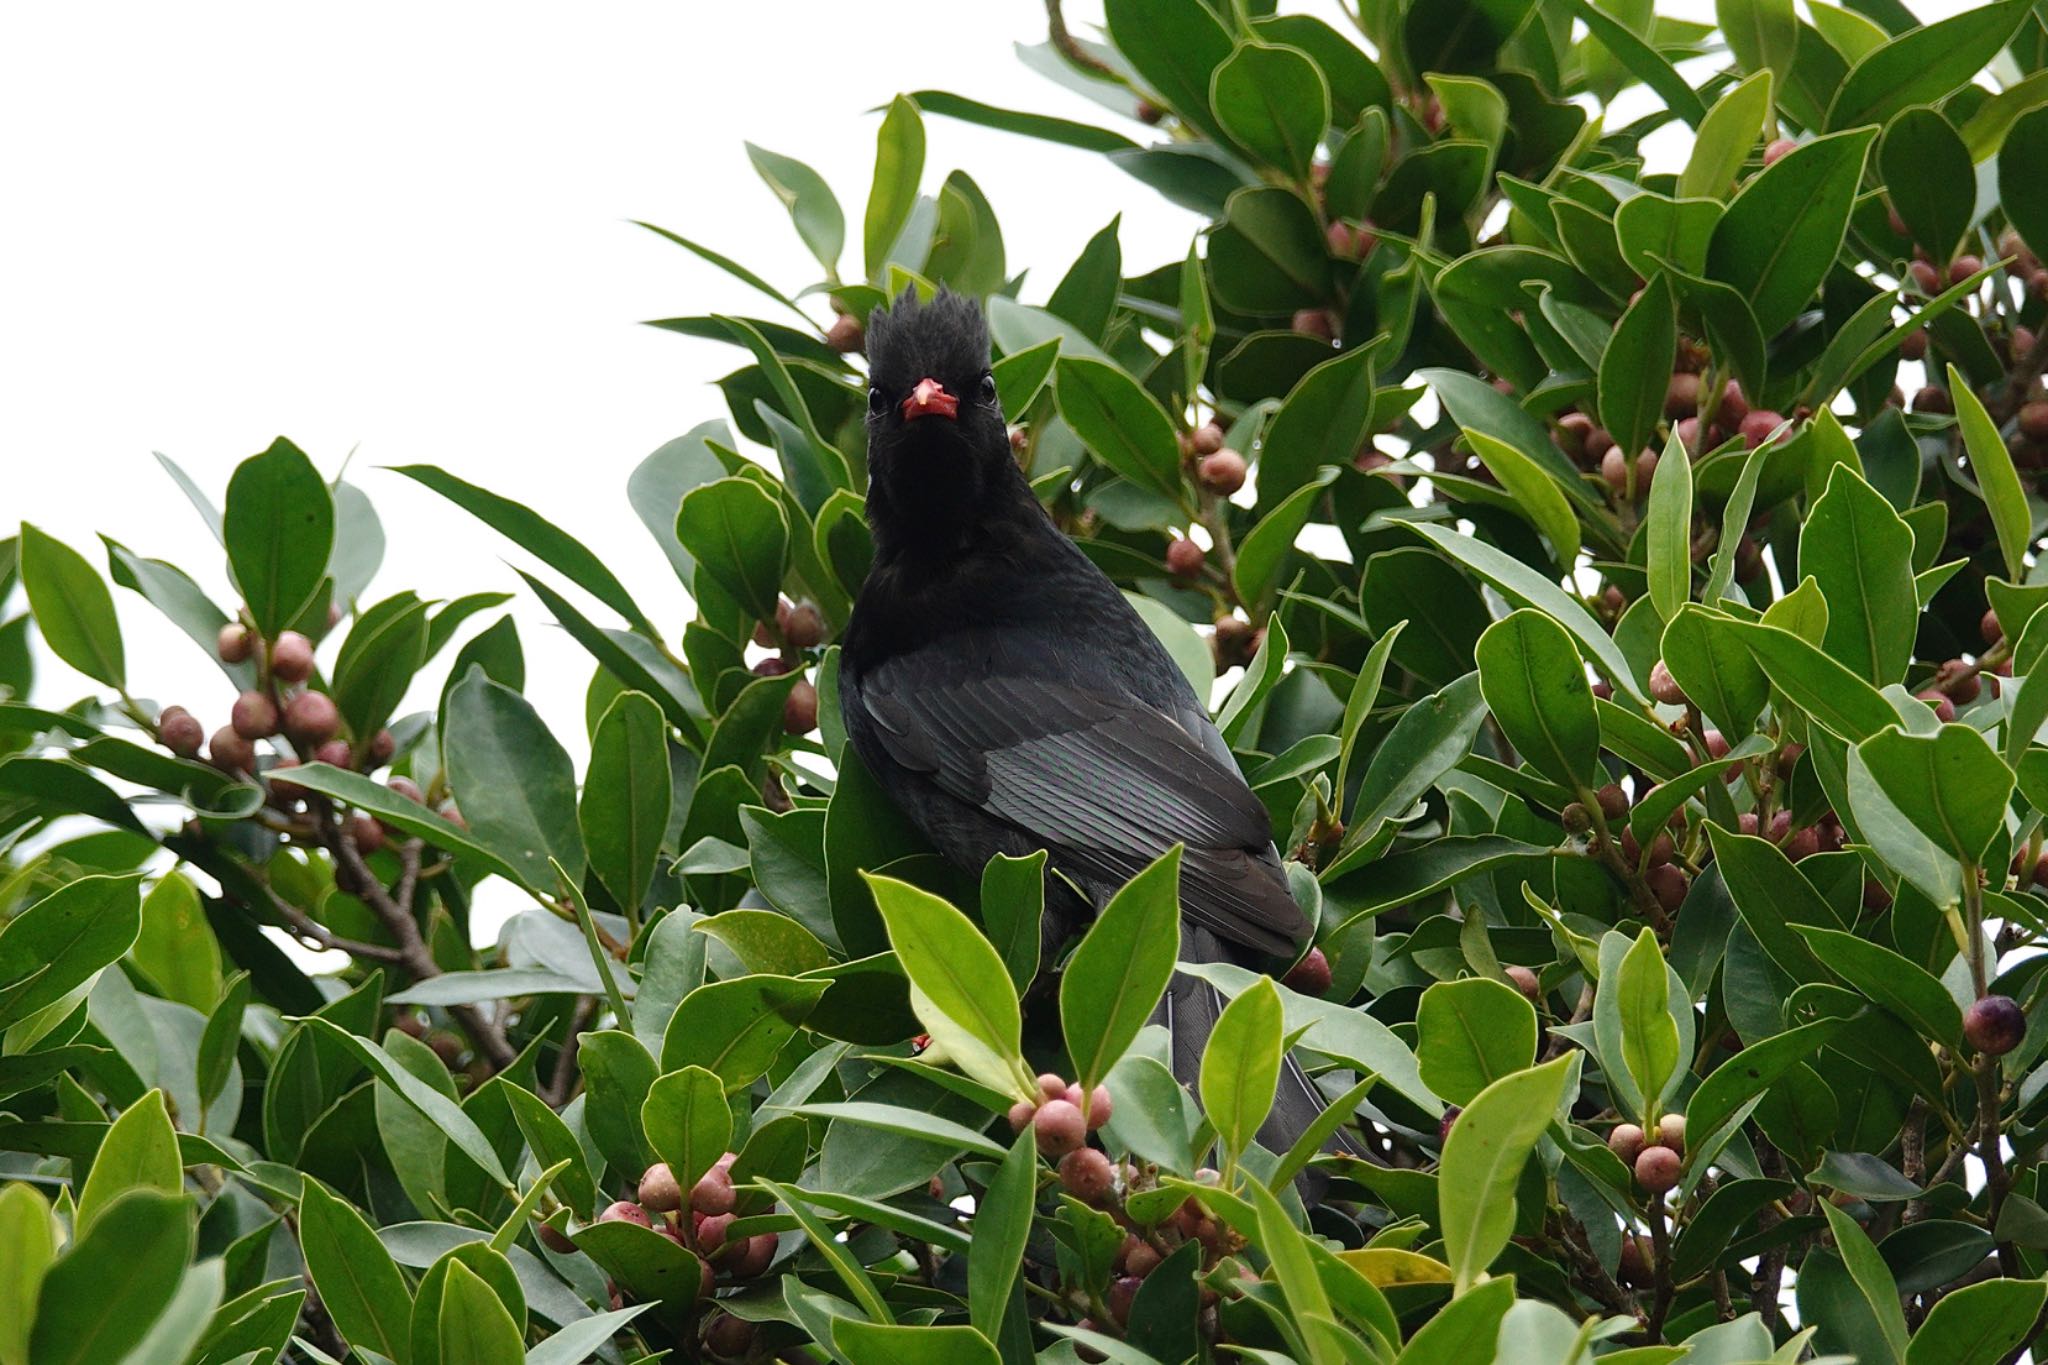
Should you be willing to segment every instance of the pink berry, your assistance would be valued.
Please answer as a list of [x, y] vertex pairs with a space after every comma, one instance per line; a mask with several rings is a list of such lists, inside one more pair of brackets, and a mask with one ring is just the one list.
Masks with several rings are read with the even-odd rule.
[[1995, 1056], [2009, 1052], [2021, 1042], [2025, 1034], [2026, 1022], [2024, 1013], [2012, 998], [2004, 995], [1987, 995], [1974, 1002], [1964, 1016], [1964, 1038], [1978, 1051]]
[[1059, 1162], [1059, 1174], [1063, 1185], [1068, 1192], [1085, 1202], [1093, 1203], [1105, 1196], [1113, 1186], [1113, 1169], [1107, 1156], [1096, 1148], [1082, 1147], [1066, 1154]]
[[715, 1167], [698, 1180], [690, 1191], [689, 1204], [695, 1211], [709, 1215], [727, 1213], [733, 1209], [736, 1197], [732, 1182], [728, 1173]]
[[1063, 1099], [1049, 1100], [1040, 1107], [1034, 1121], [1037, 1145], [1042, 1154], [1052, 1157], [1063, 1156], [1081, 1147], [1086, 1137], [1085, 1118], [1077, 1107]]
[[620, 1200], [609, 1205], [598, 1217], [598, 1222], [627, 1222], [646, 1228], [652, 1228], [652, 1222], [646, 1210], [636, 1203], [630, 1201]]
[[231, 710], [231, 723], [236, 733], [251, 741], [267, 737], [278, 732], [279, 714], [277, 706], [266, 693], [250, 690], [238, 696]]
[[1607, 1143], [1611, 1151], [1625, 1163], [1632, 1165], [1645, 1147], [1645, 1133], [1641, 1127], [1633, 1123], [1624, 1122], [1616, 1125], [1609, 1133]]
[[1091, 1131], [1100, 1128], [1109, 1121], [1113, 1108], [1111, 1095], [1106, 1085], [1097, 1085], [1090, 1096], [1087, 1112], [1088, 1127]]
[[1637, 1182], [1651, 1195], [1659, 1195], [1675, 1187], [1679, 1182], [1683, 1167], [1682, 1159], [1677, 1152], [1668, 1147], [1654, 1146], [1644, 1148], [1635, 1160], [1634, 1169]]
[[682, 1206], [682, 1193], [668, 1163], [657, 1162], [644, 1173], [637, 1190], [640, 1205], [647, 1209], [660, 1212], [674, 1212]]
[[303, 683], [311, 676], [314, 664], [313, 645], [307, 637], [295, 631], [283, 631], [273, 645], [271, 668], [274, 676], [287, 683]]

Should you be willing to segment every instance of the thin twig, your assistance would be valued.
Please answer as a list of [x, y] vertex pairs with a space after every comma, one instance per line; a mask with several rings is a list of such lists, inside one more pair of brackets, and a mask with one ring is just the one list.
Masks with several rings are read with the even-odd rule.
[[1121, 82], [1121, 78], [1115, 70], [1086, 51], [1068, 30], [1063, 14], [1062, 0], [1046, 0], [1050, 43], [1073, 65], [1088, 74], [1104, 79]]

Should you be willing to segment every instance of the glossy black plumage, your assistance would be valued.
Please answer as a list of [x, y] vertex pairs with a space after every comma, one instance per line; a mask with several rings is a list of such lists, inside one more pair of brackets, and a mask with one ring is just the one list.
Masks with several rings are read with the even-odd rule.
[[[989, 374], [989, 343], [978, 306], [944, 291], [923, 306], [907, 295], [870, 319], [869, 512], [877, 554], [843, 639], [838, 684], [849, 741], [892, 798], [946, 856], [976, 871], [994, 854], [1048, 849], [1050, 864], [1085, 897], [1048, 895], [1049, 938], [1057, 939], [1169, 846], [1183, 844], [1184, 958], [1270, 967], [1292, 960], [1311, 931], [1289, 892], [1266, 815], [1176, 664], [1118, 589], [1049, 519], [1015, 463]], [[1217, 1003], [1201, 983], [1179, 977], [1161, 1020], [1180, 1010], [1174, 1053], [1198, 1057]], [[957, 417], [905, 417], [903, 399], [928, 377], [959, 398]]]

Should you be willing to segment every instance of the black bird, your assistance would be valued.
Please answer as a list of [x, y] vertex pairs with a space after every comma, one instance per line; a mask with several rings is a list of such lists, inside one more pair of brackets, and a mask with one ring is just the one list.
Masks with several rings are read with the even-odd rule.
[[[1109, 578], [1052, 523], [1014, 460], [991, 368], [987, 327], [976, 302], [941, 289], [928, 303], [909, 292], [872, 314], [867, 329], [869, 478], [867, 508], [876, 554], [842, 640], [839, 686], [845, 729], [858, 754], [905, 813], [944, 856], [977, 874], [993, 854], [1049, 853], [1046, 924], [1048, 955], [1132, 876], [1177, 842], [1183, 845], [1181, 959], [1284, 968], [1309, 943], [1312, 929], [1288, 889], [1267, 816], [1179, 667]], [[1222, 1000], [1207, 983], [1177, 975], [1156, 1018], [1171, 1029], [1175, 1074], [1191, 1087]], [[1283, 1153], [1325, 1104], [1291, 1060], [1261, 1143]]]

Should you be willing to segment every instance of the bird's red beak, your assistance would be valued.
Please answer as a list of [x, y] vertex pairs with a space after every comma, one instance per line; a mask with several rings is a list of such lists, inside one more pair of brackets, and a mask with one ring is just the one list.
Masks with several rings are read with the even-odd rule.
[[920, 380], [901, 406], [902, 417], [907, 421], [934, 415], [957, 420], [958, 398], [947, 391], [943, 384], [934, 378], [927, 377]]

